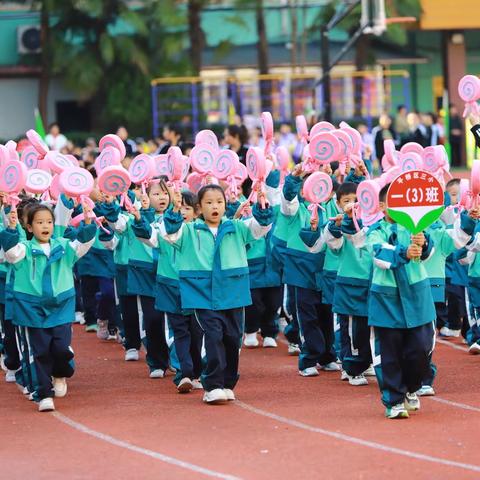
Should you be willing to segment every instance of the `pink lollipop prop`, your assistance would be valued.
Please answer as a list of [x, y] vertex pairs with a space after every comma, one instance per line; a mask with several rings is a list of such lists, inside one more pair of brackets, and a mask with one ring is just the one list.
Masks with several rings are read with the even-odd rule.
[[231, 176], [234, 176], [236, 171], [239, 160], [238, 155], [234, 152], [230, 150], [220, 150], [217, 154], [213, 165], [212, 172], [215, 177], [219, 179], [224, 180]]
[[51, 197], [55, 200], [59, 198], [61, 193], [59, 179], [60, 181], [60, 175], [57, 174], [53, 176], [49, 191]]
[[128, 171], [119, 165], [110, 165], [112, 166], [105, 167], [100, 174], [97, 181], [99, 190], [107, 195], [118, 196], [127, 193], [131, 183], [130, 175]]
[[436, 146], [432, 146], [424, 148], [423, 157], [424, 169], [430, 173], [436, 176], [440, 176], [449, 172], [449, 167], [447, 155], [445, 149], [441, 144]]
[[421, 156], [417, 153], [413, 152], [407, 153], [400, 153], [398, 157], [398, 163], [402, 172], [402, 173], [406, 171], [413, 170], [423, 170], [423, 160]]
[[15, 160], [8, 160], [0, 169], [0, 190], [9, 194], [6, 202], [14, 207], [18, 204], [20, 200], [17, 195], [24, 189], [27, 177], [27, 168], [23, 163]]
[[413, 152], [423, 156], [423, 154], [424, 148], [419, 144], [415, 142], [409, 142], [407, 143], [401, 147], [400, 152], [403, 153], [408, 153]]
[[215, 149], [218, 149], [219, 147], [218, 141], [217, 137], [213, 131], [209, 130], [202, 130], [197, 133], [197, 134], [195, 138], [195, 145], [202, 144], [200, 143], [205, 143], [209, 145]]
[[121, 164], [121, 155], [119, 150], [111, 146], [107, 146], [101, 151], [96, 160], [94, 165], [98, 175], [106, 168], [112, 166]]
[[195, 172], [191, 172], [188, 176], [186, 180], [189, 190], [196, 194], [200, 189], [203, 185], [204, 176], [202, 174]]
[[9, 140], [5, 145], [9, 153], [9, 156], [11, 160], [19, 160], [19, 155], [17, 151], [17, 143], [12, 140]]
[[272, 116], [270, 112], [263, 112], [261, 116], [262, 134], [264, 138], [266, 143], [265, 148], [265, 154], [269, 153], [273, 142], [274, 130], [273, 124], [273, 120]]
[[62, 154], [57, 151], [49, 151], [45, 156], [44, 160], [49, 168], [55, 173], [60, 173], [64, 170], [75, 166], [69, 158]]
[[120, 160], [124, 159], [126, 155], [126, 151], [125, 146], [121, 138], [114, 134], [108, 134], [100, 139], [99, 144], [99, 148], [101, 152], [107, 147], [112, 147], [117, 149], [120, 153]]
[[138, 185], [141, 185], [143, 194], [146, 194], [146, 187], [150, 181], [153, 177], [155, 172], [155, 167], [152, 159], [149, 155], [145, 154], [140, 154], [135, 157], [130, 165], [129, 172], [132, 182]]
[[333, 188], [332, 178], [324, 172], [315, 172], [306, 179], [303, 186], [303, 195], [310, 204], [308, 208], [311, 214], [312, 219], [318, 219], [318, 208], [322, 208], [321, 204], [329, 199]]
[[322, 121], [317, 123], [311, 128], [310, 133], [310, 138], [312, 138], [318, 134], [320, 133], [329, 132], [336, 130], [335, 126], [330, 123], [326, 121]]
[[183, 187], [184, 173], [186, 169], [185, 164], [185, 158], [182, 153], [179, 147], [170, 147], [167, 153], [168, 161], [171, 166], [172, 176], [171, 180], [176, 191], [180, 191]]
[[357, 196], [358, 202], [354, 206], [352, 213], [353, 222], [356, 229], [358, 232], [360, 230], [357, 218], [358, 218], [359, 214], [362, 218], [364, 216], [371, 220], [374, 217], [379, 213], [379, 194], [382, 187], [380, 186], [378, 182], [371, 180], [367, 180], [360, 183], [357, 189]]
[[276, 162], [277, 166], [280, 171], [280, 184], [283, 184], [286, 176], [289, 170], [290, 160], [290, 155], [286, 147], [281, 146], [276, 148]]
[[341, 122], [340, 124], [340, 128], [346, 132], [351, 138], [353, 146], [353, 153], [359, 156], [361, 156], [362, 143], [362, 139], [360, 133], [355, 129], [351, 127], [345, 122]]
[[[249, 177], [253, 180], [252, 191], [248, 199], [256, 203], [258, 195], [258, 191], [265, 192], [265, 181], [272, 167], [272, 163], [266, 160], [264, 153], [259, 147], [250, 147], [247, 152], [246, 159], [246, 166]], [[265, 208], [265, 196], [263, 195], [261, 199], [262, 204], [262, 208]]]
[[384, 148], [385, 154], [383, 159], [382, 157], [382, 168], [387, 171], [388, 169], [398, 165], [398, 153], [396, 150], [394, 141], [390, 139], [386, 139], [388, 140], [384, 140]]
[[27, 146], [22, 152], [21, 157], [21, 161], [25, 164], [28, 169], [35, 169], [39, 168], [39, 161], [40, 155], [36, 149], [32, 146]]
[[10, 155], [8, 150], [6, 146], [1, 144], [0, 145], [0, 166], [3, 165], [10, 160]]
[[477, 102], [480, 98], [480, 80], [477, 76], [471, 75], [465, 75], [460, 81], [458, 87], [458, 92], [460, 97], [465, 103], [465, 109], [463, 113], [463, 117], [465, 118], [471, 113], [479, 115], [480, 110]]
[[308, 142], [309, 136], [307, 123], [306, 118], [302, 115], [298, 115], [295, 119], [296, 123], [296, 127], [297, 133], [302, 143], [306, 144]]
[[42, 194], [49, 189], [52, 181], [52, 177], [50, 173], [44, 170], [38, 169], [29, 169], [27, 175], [25, 189], [27, 191], [34, 194]]
[[480, 160], [474, 160], [471, 172], [471, 183], [470, 181], [472, 196], [472, 207], [476, 208], [479, 204], [480, 186]]
[[73, 198], [81, 198], [90, 194], [94, 186], [94, 180], [92, 174], [85, 169], [77, 167], [71, 167], [64, 170], [59, 176], [59, 181], [60, 191]]
[[312, 158], [315, 163], [320, 165], [324, 165], [341, 159], [343, 153], [340, 143], [336, 136], [328, 132], [317, 134], [317, 135], [311, 139], [309, 146], [309, 151]]
[[72, 166], [80, 167], [79, 166], [79, 161], [74, 155], [70, 154], [65, 154], [64, 156], [69, 160]]
[[190, 159], [188, 156], [184, 155], [183, 156], [183, 169], [181, 179], [184, 180], [185, 180], [190, 170]]
[[206, 174], [211, 173], [216, 155], [217, 151], [211, 146], [207, 144], [199, 144], [192, 149], [190, 155], [190, 159], [192, 167], [197, 172], [205, 175]]
[[26, 137], [35, 148], [42, 157], [46, 155], [49, 151], [49, 147], [47, 145], [44, 141], [36, 131], [32, 129], [31, 129], [26, 132]]
[[173, 173], [171, 169], [172, 165], [169, 162], [169, 158], [167, 154], [162, 154], [154, 157], [153, 158], [155, 169], [155, 176], [166, 176], [170, 181]]
[[335, 130], [331, 132], [339, 141], [342, 153], [342, 157], [340, 161], [342, 168], [342, 172], [344, 173], [346, 165], [349, 162], [355, 166], [359, 165], [360, 159], [358, 156], [353, 153], [353, 144], [350, 136], [343, 130]]

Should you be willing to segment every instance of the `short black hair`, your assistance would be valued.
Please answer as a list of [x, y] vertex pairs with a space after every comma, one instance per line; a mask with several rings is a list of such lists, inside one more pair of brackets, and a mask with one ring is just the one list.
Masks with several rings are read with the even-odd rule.
[[17, 215], [21, 225], [22, 223], [24, 214], [28, 212], [26, 211], [34, 205], [39, 204], [40, 202], [37, 198], [33, 197], [23, 197], [20, 202], [17, 206]]
[[196, 195], [192, 192], [188, 190], [184, 190], [183, 192], [182, 190], [182, 204], [192, 207], [195, 210], [198, 204], [198, 200]]
[[385, 202], [386, 200], [387, 195], [389, 187], [390, 187], [390, 182], [383, 187], [382, 188], [379, 193], [379, 201], [381, 202]]
[[449, 188], [449, 187], [457, 185], [460, 185], [460, 179], [458, 178], [452, 178], [452, 179], [448, 181], [445, 188]]
[[39, 203], [31, 205], [28, 209], [27, 214], [27, 225], [32, 225], [34, 219], [36, 214], [41, 211], [47, 211], [51, 214], [53, 222], [55, 219], [54, 213], [51, 208], [44, 204]]
[[356, 183], [350, 182], [345, 182], [341, 184], [340, 185], [336, 191], [337, 202], [338, 201], [343, 197], [341, 196], [343, 196], [351, 194], [356, 194], [357, 189], [358, 185]]
[[198, 195], [198, 205], [200, 205], [203, 198], [205, 194], [209, 191], [218, 191], [222, 193], [225, 203], [226, 206], [227, 202], [225, 194], [225, 193], [222, 187], [218, 185], [213, 184], [209, 184], [204, 186], [198, 191], [197, 197]]
[[227, 126], [228, 133], [233, 137], [238, 137], [242, 145], [247, 143], [248, 142], [248, 138], [249, 136], [247, 128], [243, 125], [237, 126], [239, 125], [237, 125], [232, 124]]

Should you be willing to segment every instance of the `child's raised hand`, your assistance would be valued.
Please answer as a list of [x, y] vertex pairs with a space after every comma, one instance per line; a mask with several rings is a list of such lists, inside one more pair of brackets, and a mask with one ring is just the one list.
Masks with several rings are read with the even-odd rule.
[[480, 124], [480, 116], [476, 114], [472, 113], [470, 113], [468, 117], [469, 120], [473, 127], [474, 126]]
[[356, 168], [355, 169], [355, 174], [357, 177], [366, 176], [367, 176], [368, 172], [366, 167], [363, 161], [360, 161]]
[[319, 222], [318, 216], [315, 218], [312, 217], [310, 221], [311, 230], [313, 231], [317, 231], [318, 230], [318, 226]]
[[234, 217], [232, 218], [236, 219], [240, 219], [242, 217], [245, 210], [246, 209], [250, 207], [250, 202], [251, 201], [247, 200], [241, 204], [235, 213]]
[[342, 223], [343, 219], [343, 214], [339, 214], [335, 217], [335, 223], [337, 227], [340, 227]]
[[422, 253], [422, 248], [416, 244], [412, 243], [408, 248], [407, 253], [407, 258], [411, 260], [420, 258]]
[[353, 210], [354, 204], [352, 203], [350, 203], [346, 205], [344, 209], [345, 214], [350, 218], [354, 217], [353, 216]]
[[18, 222], [18, 214], [16, 209], [12, 209], [8, 216], [9, 221], [9, 225], [8, 225], [10, 229], [15, 230], [17, 226]]
[[146, 210], [150, 208], [150, 200], [148, 196], [148, 194], [142, 194], [140, 200], [142, 209], [144, 209]]
[[413, 244], [415, 244], [420, 247], [423, 247], [425, 244], [426, 240], [424, 235], [423, 232], [421, 232], [419, 233], [411, 236], [411, 240]]
[[469, 216], [473, 219], [478, 220], [480, 217], [480, 207], [474, 207], [476, 208], [472, 208], [469, 212]]
[[116, 199], [116, 197], [108, 194], [102, 193], [103, 199], [104, 202], [108, 204], [112, 204]]
[[82, 203], [82, 207], [84, 218], [84, 222], [86, 225], [90, 225], [92, 221], [92, 208], [88, 205], [86, 203]]
[[134, 217], [137, 222], [140, 222], [141, 218], [141, 215], [139, 209], [137, 207], [133, 207], [130, 212]]
[[295, 166], [292, 172], [292, 176], [298, 177], [302, 176], [303, 172], [302, 164], [300, 163]]
[[371, 156], [373, 152], [372, 153], [372, 149], [369, 145], [365, 145], [364, 150], [364, 158], [369, 159], [370, 159]]

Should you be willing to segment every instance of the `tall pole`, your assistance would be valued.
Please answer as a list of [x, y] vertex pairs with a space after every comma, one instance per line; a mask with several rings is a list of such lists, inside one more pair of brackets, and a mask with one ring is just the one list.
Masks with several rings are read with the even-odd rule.
[[325, 25], [321, 27], [321, 56], [322, 72], [323, 86], [322, 90], [323, 96], [323, 117], [325, 121], [331, 122], [332, 118], [331, 99], [331, 87], [330, 66], [329, 43], [329, 28]]

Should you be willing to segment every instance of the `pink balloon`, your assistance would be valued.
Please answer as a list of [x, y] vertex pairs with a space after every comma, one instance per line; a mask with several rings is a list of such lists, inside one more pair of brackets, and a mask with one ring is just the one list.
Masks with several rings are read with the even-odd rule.
[[263, 112], [261, 116], [262, 134], [262, 135], [265, 139], [267, 142], [272, 140], [273, 138], [274, 133], [273, 120], [272, 116], [270, 112]]
[[401, 147], [400, 152], [403, 153], [408, 153], [412, 152], [416, 153], [420, 155], [423, 155], [424, 148], [419, 144], [415, 142], [409, 142], [407, 143]]
[[59, 175], [59, 183], [60, 191], [71, 197], [78, 197], [90, 194], [94, 186], [94, 180], [92, 174], [85, 169], [78, 167], [71, 167], [66, 169], [61, 173]]
[[26, 181], [25, 190], [31, 193], [37, 194], [41, 194], [49, 189], [52, 181], [52, 177], [50, 173], [44, 170], [38, 169], [30, 169], [27, 173]]
[[471, 172], [471, 190], [475, 198], [480, 194], [480, 160], [474, 160]]
[[195, 146], [191, 151], [190, 156], [191, 165], [194, 170], [200, 173], [208, 173], [212, 171], [214, 161], [216, 156], [217, 150], [211, 146], [207, 144], [203, 143]]
[[42, 138], [40, 136], [35, 130], [31, 129], [26, 132], [26, 137], [39, 153], [39, 154], [43, 156], [47, 154], [49, 152], [49, 148]]
[[231, 150], [220, 150], [217, 154], [213, 165], [212, 172], [214, 176], [218, 179], [223, 180], [227, 178], [232, 175], [235, 175], [239, 162], [239, 158], [237, 154]]
[[55, 173], [60, 173], [64, 170], [75, 166], [71, 160], [64, 155], [56, 151], [50, 151], [45, 155], [44, 160], [50, 169]]
[[480, 80], [477, 76], [471, 75], [465, 75], [460, 81], [458, 87], [458, 92], [461, 99], [465, 102], [474, 102], [480, 99]]
[[421, 156], [417, 153], [413, 152], [399, 154], [398, 163], [402, 172], [413, 170], [423, 170], [423, 160]]
[[116, 196], [126, 193], [130, 187], [131, 181], [129, 172], [120, 165], [112, 165], [104, 168], [101, 172], [98, 178], [97, 182], [99, 190], [102, 192], [109, 195]]
[[121, 160], [125, 158], [126, 154], [126, 151], [124, 143], [121, 138], [114, 134], [107, 134], [100, 139], [99, 144], [99, 148], [101, 152], [102, 150], [108, 146], [115, 148], [120, 152]]
[[315, 172], [308, 177], [305, 181], [303, 187], [303, 195], [305, 199], [311, 203], [318, 204], [322, 203], [328, 200], [332, 192], [333, 186], [332, 180], [330, 176], [323, 172]]
[[322, 165], [341, 160], [343, 153], [339, 140], [331, 132], [324, 132], [312, 137], [309, 146], [309, 151], [311, 156], [316, 163]]
[[382, 187], [376, 181], [370, 180], [365, 180], [358, 185], [357, 192], [357, 199], [360, 206], [362, 212], [371, 215], [376, 214], [379, 210], [379, 194]]
[[146, 154], [138, 154], [133, 160], [130, 165], [129, 170], [130, 176], [133, 183], [138, 184], [146, 183], [150, 181], [154, 175], [155, 171], [155, 168], [152, 157]]
[[295, 119], [296, 123], [296, 127], [297, 133], [301, 140], [307, 143], [309, 137], [308, 128], [307, 122], [305, 117], [302, 115], [297, 115]]
[[60, 187], [60, 176], [61, 175], [57, 174], [53, 176], [49, 191], [51, 196], [54, 200], [57, 200], [60, 196], [61, 192]]
[[116, 148], [110, 146], [106, 146], [99, 154], [95, 161], [95, 168], [98, 176], [105, 168], [112, 166], [121, 164], [121, 155], [120, 151]]
[[204, 178], [202, 174], [195, 172], [193, 172], [188, 175], [186, 182], [189, 188], [189, 190], [196, 194], [197, 194], [200, 189], [203, 185], [203, 180]]
[[9, 153], [10, 159], [18, 161], [19, 159], [19, 155], [17, 151], [17, 143], [12, 140], [9, 140], [5, 145]]
[[23, 190], [25, 186], [27, 177], [27, 168], [23, 163], [15, 160], [9, 160], [0, 167], [0, 191], [8, 193], [14, 193], [16, 194]]
[[173, 165], [169, 162], [169, 158], [167, 154], [163, 154], [152, 157], [153, 159], [155, 170], [155, 177], [166, 176], [170, 181], [172, 178], [172, 173], [173, 175], [172, 169]]
[[311, 128], [310, 133], [310, 138], [312, 138], [318, 134], [320, 133], [329, 132], [336, 130], [335, 126], [330, 123], [325, 121], [322, 121], [317, 123]]
[[213, 131], [209, 130], [202, 130], [197, 133], [197, 134], [195, 138], [195, 145], [202, 144], [200, 143], [205, 143], [209, 145], [215, 149], [218, 149], [219, 147], [218, 141], [217, 137]]
[[39, 163], [40, 155], [36, 149], [32, 146], [27, 146], [22, 152], [21, 157], [21, 161], [25, 164], [28, 169], [35, 169], [39, 168]]

